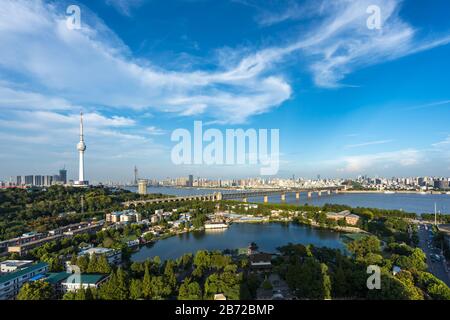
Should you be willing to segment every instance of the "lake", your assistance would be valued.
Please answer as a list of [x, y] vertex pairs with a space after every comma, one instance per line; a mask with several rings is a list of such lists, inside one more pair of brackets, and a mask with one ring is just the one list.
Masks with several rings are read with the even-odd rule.
[[282, 223], [233, 223], [228, 229], [200, 231], [183, 234], [160, 240], [149, 246], [145, 246], [132, 256], [132, 261], [143, 261], [148, 258], [159, 256], [162, 260], [169, 259], [175, 259], [186, 253], [191, 253], [195, 254], [198, 250], [219, 250], [245, 248], [252, 242], [257, 243], [260, 251], [275, 253], [277, 247], [290, 243], [312, 244], [318, 247], [322, 246], [344, 250], [344, 246], [339, 233], [328, 230], [309, 227], [301, 225]]

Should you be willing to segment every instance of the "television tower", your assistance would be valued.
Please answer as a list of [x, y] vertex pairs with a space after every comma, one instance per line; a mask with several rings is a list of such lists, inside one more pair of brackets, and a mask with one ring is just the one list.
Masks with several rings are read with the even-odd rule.
[[84, 176], [84, 151], [86, 150], [86, 146], [84, 142], [83, 125], [83, 114], [84, 113], [80, 112], [80, 140], [78, 144], [77, 145], [77, 149], [79, 152], [79, 178], [77, 182], [77, 184], [81, 186], [89, 184], [85, 181]]

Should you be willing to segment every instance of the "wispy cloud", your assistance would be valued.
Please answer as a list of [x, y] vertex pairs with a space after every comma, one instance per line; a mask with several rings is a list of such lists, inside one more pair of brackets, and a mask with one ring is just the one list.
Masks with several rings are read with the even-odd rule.
[[446, 147], [450, 147], [450, 135], [449, 135], [443, 140], [435, 143], [431, 145], [434, 147], [439, 147], [437, 148]]
[[336, 162], [341, 164], [339, 171], [350, 173], [360, 173], [373, 167], [408, 166], [412, 166], [420, 163], [424, 156], [421, 151], [414, 149], [405, 149], [392, 152], [386, 152], [353, 156], [349, 156], [338, 159]]
[[427, 108], [432, 107], [445, 105], [449, 105], [450, 104], [450, 100], [443, 100], [441, 101], [437, 101], [425, 104], [410, 107], [406, 107], [405, 110], [414, 110]]
[[[316, 85], [324, 87], [338, 87], [346, 75], [362, 67], [383, 62], [448, 43], [450, 38], [426, 38], [417, 36], [416, 30], [398, 16], [399, 2], [391, 0], [375, 0], [322, 2], [316, 5], [319, 19], [309, 24], [305, 34], [282, 45], [254, 50], [235, 50], [234, 54], [222, 55], [216, 68], [200, 68], [189, 71], [166, 70], [163, 66], [153, 66], [152, 61], [132, 58], [130, 51], [114, 33], [98, 19], [88, 19], [94, 15], [84, 6], [82, 30], [67, 30], [64, 13], [54, 6], [42, 1], [7, 0], [3, 2], [0, 12], [0, 68], [12, 74], [20, 75], [26, 85], [20, 92], [9, 86], [3, 86], [2, 90], [8, 94], [0, 97], [0, 106], [11, 104], [15, 95], [20, 95], [20, 105], [44, 105], [68, 107], [82, 105], [99, 105], [111, 108], [130, 108], [143, 111], [153, 109], [185, 116], [200, 114], [222, 122], [235, 123], [245, 122], [249, 117], [271, 111], [292, 97], [292, 87], [277, 67], [287, 59], [302, 59], [312, 74]], [[383, 28], [375, 31], [366, 29], [367, 9], [368, 4], [377, 4], [382, 8]], [[110, 1], [127, 12], [133, 2]]]
[[264, 27], [270, 26], [287, 21], [295, 21], [313, 17], [320, 14], [322, 12], [324, 3], [317, 1], [307, 1], [301, 3], [295, 0], [267, 2], [263, 4], [259, 1], [255, 0], [235, 0], [233, 1], [256, 9], [258, 13], [255, 18], [258, 24]]
[[145, 0], [106, 0], [106, 4], [114, 7], [117, 11], [123, 15], [128, 16], [130, 17], [132, 14], [132, 10], [142, 5], [144, 1]]
[[149, 126], [151, 127], [147, 127], [146, 130], [150, 135], [163, 135], [167, 134], [167, 131], [160, 128], [154, 127], [156, 126]]
[[389, 143], [393, 141], [394, 140], [377, 140], [375, 141], [371, 141], [355, 144], [353, 144], [345, 145], [344, 148], [355, 148], [369, 146], [373, 145], [377, 145]]

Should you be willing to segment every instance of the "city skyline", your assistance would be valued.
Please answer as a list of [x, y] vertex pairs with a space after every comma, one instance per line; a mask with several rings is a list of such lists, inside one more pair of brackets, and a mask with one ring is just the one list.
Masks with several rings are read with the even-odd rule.
[[[81, 9], [81, 30], [70, 30], [65, 27], [67, 2], [55, 4], [44, 1], [6, 1], [0, 15], [0, 43], [3, 49], [0, 53], [0, 147], [5, 151], [1, 156], [0, 180], [8, 180], [10, 176], [55, 171], [67, 164], [68, 178], [76, 180], [78, 158], [74, 146], [77, 142], [80, 109], [84, 112], [85, 132], [91, 148], [85, 156], [87, 181], [132, 181], [134, 165], [139, 167], [139, 176], [152, 179], [192, 175], [213, 178], [241, 178], [259, 175], [257, 166], [246, 165], [220, 166], [176, 166], [170, 162], [171, 132], [178, 128], [192, 129], [195, 119], [221, 130], [229, 128], [280, 128], [280, 169], [276, 177], [306, 177], [353, 178], [359, 175], [380, 176], [447, 176], [450, 169], [450, 132], [447, 127], [450, 116], [450, 84], [446, 76], [450, 71], [450, 24], [447, 16], [450, 6], [447, 1], [436, 1], [432, 8], [418, 1], [361, 1], [356, 4], [345, 1], [336, 1], [311, 8], [311, 1], [288, 2], [283, 4], [268, 3], [264, 8], [251, 1], [187, 2], [175, 1], [172, 9], [160, 2], [139, 1], [128, 4], [117, 1], [74, 1]], [[382, 25], [380, 30], [370, 30], [366, 26], [368, 4], [380, 6]], [[182, 21], [171, 10], [181, 10], [184, 14]], [[64, 58], [54, 54], [62, 51], [68, 53]], [[19, 44], [20, 55], [12, 53]]]

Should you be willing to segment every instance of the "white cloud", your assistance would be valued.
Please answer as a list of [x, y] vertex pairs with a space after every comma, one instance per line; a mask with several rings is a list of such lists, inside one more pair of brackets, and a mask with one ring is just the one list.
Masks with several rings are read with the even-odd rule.
[[106, 4], [107, 4], [114, 7], [118, 12], [126, 16], [131, 16], [131, 13], [132, 9], [140, 6], [143, 4], [143, 0], [106, 0]]
[[165, 130], [161, 129], [154, 126], [151, 126], [146, 128], [147, 132], [151, 135], [164, 135], [168, 132]]
[[438, 142], [437, 142], [431, 145], [434, 146], [432, 147], [444, 149], [446, 147], [450, 147], [450, 135], [448, 136], [443, 140]]
[[334, 162], [341, 165], [340, 171], [350, 173], [360, 173], [373, 167], [378, 167], [405, 166], [412, 166], [418, 164], [423, 158], [423, 154], [419, 150], [413, 149], [405, 149], [392, 152], [388, 152], [342, 157]]
[[249, 116], [267, 111], [279, 105], [291, 96], [291, 88], [281, 76], [263, 74], [265, 64], [258, 63], [253, 69], [253, 58], [259, 59], [260, 53], [249, 59], [245, 59], [237, 66], [222, 69], [185, 72], [170, 71], [152, 66], [150, 61], [136, 61], [129, 57], [129, 50], [118, 40], [111, 36], [112, 32], [95, 19], [95, 28], [88, 24], [91, 20], [83, 18], [87, 9], [82, 8], [82, 30], [68, 30], [65, 23], [65, 16], [54, 7], [40, 1], [32, 2], [20, 0], [7, 2], [0, 10], [0, 44], [0, 68], [28, 79], [31, 87], [36, 86], [43, 88], [54, 96], [81, 105], [101, 105], [113, 108], [121, 108], [126, 107], [140, 110], [152, 108], [182, 114], [192, 114], [200, 110], [226, 122], [244, 122]]
[[361, 147], [375, 145], [384, 144], [394, 141], [392, 140], [379, 140], [375, 141], [371, 141], [355, 144], [353, 144], [345, 145], [344, 148], [356, 148]]
[[11, 110], [27, 109], [54, 110], [65, 110], [78, 108], [82, 108], [72, 104], [66, 100], [56, 97], [48, 96], [38, 93], [29, 91], [25, 91], [8, 87], [9, 84], [5, 82], [0, 82], [0, 108]]
[[[284, 46], [272, 47], [253, 52], [237, 50], [234, 54], [223, 55], [218, 67], [188, 71], [167, 70], [153, 65], [151, 61], [133, 59], [127, 47], [100, 21], [86, 8], [82, 7], [82, 30], [67, 30], [63, 10], [41, 1], [10, 0], [3, 3], [0, 12], [0, 75], [3, 70], [28, 80], [28, 93], [24, 88], [20, 93], [24, 105], [27, 100], [37, 100], [29, 105], [46, 105], [45, 97], [49, 106], [98, 105], [113, 108], [132, 108], [138, 110], [156, 109], [181, 115], [203, 114], [221, 122], [242, 123], [252, 116], [273, 110], [292, 96], [292, 89], [286, 79], [277, 72], [277, 66], [293, 54], [302, 59], [312, 72], [317, 86], [334, 87], [349, 73], [358, 68], [392, 59], [447, 43], [450, 38], [430, 40], [415, 38], [416, 31], [398, 17], [398, 2], [391, 0], [365, 0], [356, 2], [343, 0], [319, 5], [321, 22], [312, 22], [307, 34]], [[366, 29], [367, 9], [368, 4], [377, 4], [382, 8], [383, 28], [378, 31]], [[8, 105], [8, 98], [0, 97], [0, 105]], [[36, 91], [48, 93], [44, 96], [34, 97]], [[14, 90], [4, 86], [3, 91]], [[115, 1], [118, 6], [123, 1]], [[18, 94], [11, 91], [8, 95]]]

